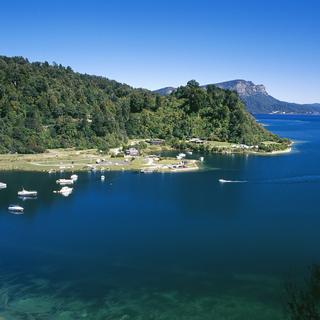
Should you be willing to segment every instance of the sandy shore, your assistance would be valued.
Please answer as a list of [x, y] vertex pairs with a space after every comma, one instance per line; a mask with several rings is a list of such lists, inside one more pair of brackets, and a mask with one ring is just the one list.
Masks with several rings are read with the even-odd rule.
[[292, 151], [292, 147], [290, 147], [288, 148], [283, 150], [273, 151], [269, 154], [274, 154], [272, 155], [277, 154], [290, 153]]
[[270, 152], [265, 153], [261, 152], [259, 153], [258, 151], [257, 154], [268, 156], [277, 155], [279, 155], [289, 153], [293, 152], [292, 151], [292, 147], [294, 143], [295, 142], [291, 142], [291, 144], [285, 149], [281, 150], [277, 150]]

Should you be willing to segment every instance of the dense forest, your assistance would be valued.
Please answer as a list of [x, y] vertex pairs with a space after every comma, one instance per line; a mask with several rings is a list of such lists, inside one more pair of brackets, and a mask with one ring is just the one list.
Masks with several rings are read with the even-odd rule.
[[197, 82], [193, 80], [169, 96], [163, 97], [144, 89], [135, 89], [127, 85], [101, 77], [77, 73], [70, 68], [55, 64], [35, 62], [31, 64], [26, 58], [0, 56], [0, 153], [14, 152], [23, 153], [43, 152], [46, 148], [74, 147], [81, 148], [97, 148], [105, 150], [126, 142], [128, 138], [162, 138], [169, 142], [196, 137], [204, 138], [209, 140], [228, 141], [249, 144], [257, 144], [264, 140], [279, 141], [278, 137], [272, 134], [256, 123], [253, 117], [246, 112], [243, 104], [236, 93], [209, 85], [206, 89], [201, 88]]

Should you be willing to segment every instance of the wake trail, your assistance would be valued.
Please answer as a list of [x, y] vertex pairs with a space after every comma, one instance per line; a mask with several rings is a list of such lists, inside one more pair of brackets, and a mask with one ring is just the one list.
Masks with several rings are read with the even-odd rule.
[[304, 175], [302, 176], [298, 176], [283, 178], [278, 178], [262, 180], [249, 180], [251, 181], [245, 180], [232, 180], [222, 179], [222, 178], [218, 180], [220, 184], [231, 183], [241, 183], [262, 184], [288, 184], [309, 183], [319, 183], [320, 181], [320, 175]]

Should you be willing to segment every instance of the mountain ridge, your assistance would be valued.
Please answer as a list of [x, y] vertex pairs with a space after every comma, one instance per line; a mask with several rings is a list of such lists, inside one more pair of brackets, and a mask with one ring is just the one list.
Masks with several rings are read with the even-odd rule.
[[[264, 114], [262, 113], [277, 114], [285, 113], [294, 114], [320, 114], [320, 103], [302, 104], [291, 102], [281, 101], [268, 94], [266, 87], [262, 84], [257, 85], [250, 81], [239, 79], [233, 80], [213, 84], [222, 89], [229, 90], [237, 92], [240, 98], [245, 104], [248, 111], [253, 114]], [[173, 87], [167, 87], [152, 91], [161, 95], [169, 95], [177, 89]], [[200, 87], [206, 88], [209, 84]]]

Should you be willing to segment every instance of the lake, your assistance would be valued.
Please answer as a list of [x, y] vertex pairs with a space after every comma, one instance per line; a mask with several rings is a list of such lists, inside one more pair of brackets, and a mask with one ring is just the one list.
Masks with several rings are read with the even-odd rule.
[[[56, 188], [55, 179], [68, 176], [63, 174], [19, 173], [0, 173], [0, 181], [8, 183], [8, 188], [0, 191], [0, 319], [94, 319], [127, 320], [162, 319], [213, 319], [218, 320], [283, 319], [285, 294], [284, 289], [286, 282], [301, 279], [311, 265], [320, 261], [320, 213], [318, 203], [320, 187], [320, 116], [257, 116], [270, 130], [295, 141], [292, 153], [272, 156], [218, 155], [206, 155], [202, 170], [197, 172], [168, 174], [144, 174], [124, 172], [107, 172], [105, 182], [101, 182], [99, 173], [80, 173], [73, 193], [65, 198], [52, 192]], [[23, 186], [28, 189], [37, 189], [39, 194], [36, 200], [18, 201], [16, 193]], [[10, 214], [6, 209], [10, 203], [20, 203], [26, 208], [23, 215]], [[221, 178], [235, 182], [221, 184], [217, 180]]]

